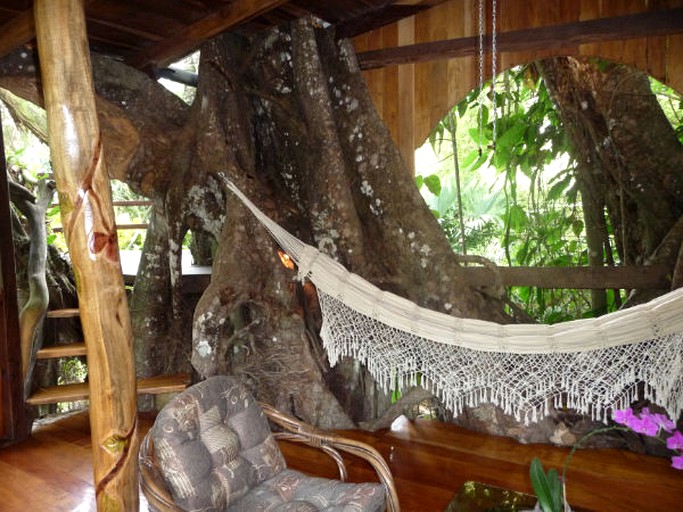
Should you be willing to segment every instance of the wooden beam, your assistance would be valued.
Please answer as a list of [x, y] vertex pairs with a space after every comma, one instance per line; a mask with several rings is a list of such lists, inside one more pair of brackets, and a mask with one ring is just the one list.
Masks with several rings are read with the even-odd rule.
[[388, 5], [377, 11], [366, 14], [361, 17], [340, 23], [336, 27], [336, 36], [340, 38], [352, 38], [356, 36], [402, 20], [413, 16], [429, 8], [431, 6], [419, 5], [397, 5]]
[[668, 266], [659, 265], [655, 266], [595, 267], [497, 267], [496, 271], [499, 275], [498, 283], [493, 271], [484, 267], [469, 267], [464, 270], [465, 279], [471, 284], [476, 286], [493, 287], [499, 284], [506, 287], [513, 286], [526, 286], [553, 289], [670, 289], [671, 285], [670, 274], [672, 270]]
[[136, 456], [139, 442], [137, 430], [136, 386], [131, 323], [121, 271], [109, 180], [103, 155], [102, 141], [98, 121], [87, 37], [83, 0], [36, 0], [33, 5], [54, 176], [60, 199], [60, 211], [77, 284], [80, 315], [87, 351], [89, 374], [90, 414], [95, 487], [98, 510], [137, 511], [139, 506]]
[[[672, 9], [540, 27], [501, 33], [497, 35], [497, 47], [499, 52], [537, 51], [552, 49], [573, 49], [583, 44], [647, 37], [671, 35], [683, 33], [683, 8]], [[421, 62], [438, 59], [448, 59], [475, 55], [478, 47], [478, 36], [430, 42], [363, 52], [357, 55], [361, 68], [367, 70], [386, 66]], [[484, 39], [485, 51], [491, 51], [491, 36], [487, 35]]]
[[24, 392], [20, 343], [20, 333], [16, 283], [12, 223], [9, 200], [9, 192], [2, 130], [0, 130], [0, 238], [1, 242], [0, 247], [0, 445], [6, 442], [16, 442], [28, 436], [24, 411]]
[[127, 60], [128, 64], [139, 69], [152, 70], [165, 67], [180, 56], [188, 54], [197, 48], [206, 40], [218, 34], [274, 9], [287, 2], [289, 0], [236, 0], [191, 25], [187, 26], [173, 37], [162, 41]]

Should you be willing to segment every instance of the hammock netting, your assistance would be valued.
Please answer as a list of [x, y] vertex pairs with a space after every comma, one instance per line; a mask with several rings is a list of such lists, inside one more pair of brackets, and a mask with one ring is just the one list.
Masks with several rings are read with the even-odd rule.
[[309, 279], [317, 288], [323, 319], [321, 337], [332, 367], [343, 357], [351, 357], [360, 361], [386, 391], [402, 390], [418, 384], [430, 390], [457, 416], [465, 408], [491, 402], [524, 423], [536, 422], [555, 408], [570, 408], [604, 422], [612, 410], [628, 407], [635, 399], [646, 398], [666, 408], [671, 418], [676, 419], [683, 408], [683, 287], [646, 303], [600, 317], [551, 325], [523, 324], [506, 325], [474, 319], [465, 319], [430, 310], [378, 288], [311, 246], [293, 236], [265, 215], [226, 178], [227, 185], [255, 215], [298, 266], [300, 279]]

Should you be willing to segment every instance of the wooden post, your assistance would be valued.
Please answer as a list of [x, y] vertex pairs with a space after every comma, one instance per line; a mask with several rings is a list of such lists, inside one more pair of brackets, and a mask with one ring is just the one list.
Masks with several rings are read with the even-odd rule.
[[[411, 175], [415, 174], [415, 132], [415, 64], [410, 64], [398, 66], [398, 125], [397, 142], [398, 148]], [[415, 38], [415, 17], [411, 16], [398, 22], [398, 45], [414, 44]]]
[[34, 10], [38, 49], [40, 59], [53, 169], [59, 197], [62, 222], [75, 274], [89, 369], [90, 414], [95, 486], [98, 510], [127, 512], [139, 510], [136, 452], [138, 447], [135, 373], [130, 319], [120, 264], [109, 180], [106, 170], [96, 109], [84, 14], [83, 0], [35, 0]]
[[0, 446], [6, 443], [19, 441], [28, 436], [27, 419], [25, 414], [23, 376], [22, 372], [17, 294], [15, 275], [13, 234], [9, 200], [9, 194], [3, 136], [0, 128]]

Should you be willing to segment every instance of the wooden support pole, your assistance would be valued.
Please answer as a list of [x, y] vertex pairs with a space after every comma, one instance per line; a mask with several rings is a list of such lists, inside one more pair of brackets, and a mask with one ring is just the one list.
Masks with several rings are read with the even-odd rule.
[[97, 116], [84, 13], [83, 0], [35, 0], [34, 5], [35, 23], [43, 84], [53, 169], [61, 207], [62, 223], [75, 274], [89, 369], [90, 413], [95, 487], [98, 511], [137, 511], [139, 507], [136, 457], [138, 445], [135, 376], [130, 318], [121, 271], [110, 186], [103, 156], [102, 143]]
[[6, 443], [19, 441], [27, 437], [29, 431], [24, 406], [24, 393], [17, 294], [14, 255], [13, 233], [3, 136], [0, 128], [0, 446]]

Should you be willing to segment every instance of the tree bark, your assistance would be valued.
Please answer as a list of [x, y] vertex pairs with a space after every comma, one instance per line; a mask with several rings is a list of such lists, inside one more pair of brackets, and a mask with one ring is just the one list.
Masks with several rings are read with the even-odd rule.
[[[648, 264], [657, 249], [683, 213], [683, 149], [651, 90], [647, 75], [638, 70], [618, 64], [583, 62], [568, 57], [543, 60], [539, 66], [546, 85], [558, 109], [571, 142], [577, 164], [577, 179], [580, 185], [586, 213], [586, 230], [594, 234], [595, 243], [591, 244], [592, 264], [604, 264], [595, 252], [604, 250], [608, 232], [601, 211], [606, 210], [617, 244], [617, 251], [623, 265]], [[666, 261], [673, 271], [675, 260], [674, 256]], [[601, 234], [603, 242], [602, 248], [597, 245]]]
[[46, 276], [47, 248], [47, 237], [45, 223], [45, 213], [51, 202], [54, 194], [54, 182], [40, 181], [37, 198], [26, 189], [17, 183], [10, 181], [10, 196], [12, 201], [25, 217], [28, 223], [30, 238], [29, 254], [27, 270], [29, 289], [29, 296], [20, 313], [20, 338], [22, 358], [22, 373], [24, 381], [24, 393], [26, 399], [31, 391], [31, 384], [32, 370], [35, 364], [35, 354], [42, 344], [43, 333], [42, 328], [49, 302], [49, 294]]
[[[297, 236], [314, 245], [385, 290], [394, 292], [429, 308], [463, 316], [508, 321], [500, 302], [470, 286], [440, 227], [422, 199], [375, 109], [348, 41], [337, 42], [332, 35], [307, 19], [251, 39], [232, 34], [219, 37], [203, 46], [196, 101], [189, 107], [143, 74], [100, 56], [93, 57], [99, 111], [109, 172], [153, 200], [154, 211], [144, 255], [131, 300], [138, 371], [153, 373], [179, 364], [183, 353], [200, 377], [221, 373], [239, 373], [259, 397], [318, 426], [348, 427], [383, 416], [390, 405], [389, 395], [377, 387], [360, 363], [349, 360], [330, 369], [318, 334], [321, 320], [314, 288], [294, 281], [294, 273], [280, 265], [273, 240], [231, 194], [226, 194], [215, 174], [224, 172], [263, 210]], [[194, 311], [191, 338], [182, 336], [189, 305], [176, 285], [175, 300], [171, 300], [179, 259], [174, 257], [187, 229], [206, 232], [217, 240], [212, 279]], [[7, 71], [0, 78], [0, 83], [37, 100], [34, 87]], [[0, 63], [5, 72], [13, 56]]]

